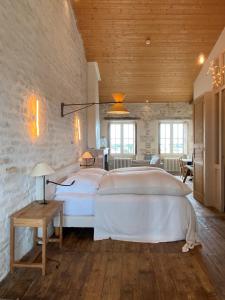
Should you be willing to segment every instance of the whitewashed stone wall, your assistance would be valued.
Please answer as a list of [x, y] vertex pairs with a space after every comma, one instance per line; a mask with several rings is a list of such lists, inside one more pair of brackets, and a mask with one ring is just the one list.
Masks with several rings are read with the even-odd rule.
[[[81, 152], [86, 146], [86, 112], [80, 114], [82, 140], [74, 143], [74, 129], [72, 117], [60, 118], [60, 102], [87, 102], [87, 67], [82, 40], [77, 30], [76, 23], [69, 1], [65, 0], [3, 0], [0, 4], [0, 131], [0, 280], [6, 275], [9, 269], [9, 215], [25, 205], [35, 199], [35, 180], [28, 175], [33, 167], [37, 162], [45, 161], [56, 169], [76, 161]], [[27, 131], [27, 114], [26, 101], [27, 97], [32, 91], [38, 94], [45, 109], [42, 113], [41, 129], [39, 138], [35, 142], [31, 141]], [[22, 229], [16, 231], [16, 257], [23, 255], [31, 246], [31, 231]]]
[[[130, 117], [136, 117], [141, 119], [137, 121], [137, 159], [143, 159], [145, 153], [155, 154], [159, 152], [158, 140], [159, 132], [158, 134], [160, 120], [170, 120], [179, 119], [186, 120], [188, 124], [188, 130], [189, 138], [188, 151], [190, 155], [192, 153], [193, 145], [193, 137], [192, 114], [192, 105], [185, 103], [180, 102], [178, 103], [159, 103], [125, 104], [130, 112]], [[100, 113], [101, 121], [101, 137], [108, 137], [108, 121], [103, 118], [107, 116], [108, 105], [101, 105]]]

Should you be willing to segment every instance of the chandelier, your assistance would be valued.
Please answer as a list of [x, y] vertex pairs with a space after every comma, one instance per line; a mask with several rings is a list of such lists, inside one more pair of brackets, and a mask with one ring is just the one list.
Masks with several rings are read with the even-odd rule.
[[214, 88], [218, 88], [223, 85], [225, 70], [225, 66], [220, 67], [218, 63], [217, 65], [213, 59], [210, 63], [207, 74], [211, 74], [212, 82], [212, 84]]

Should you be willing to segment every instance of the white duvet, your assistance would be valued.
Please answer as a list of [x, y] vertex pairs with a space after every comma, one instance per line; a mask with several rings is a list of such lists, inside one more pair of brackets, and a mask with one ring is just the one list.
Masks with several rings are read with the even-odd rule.
[[115, 195], [97, 195], [95, 209], [95, 221], [94, 240], [113, 238], [111, 239], [120, 240], [142, 242], [150, 242], [152, 243], [185, 240], [187, 242], [183, 248], [183, 251], [187, 251], [197, 243], [197, 230], [196, 217], [192, 206], [186, 197], [177, 196], [153, 195], [113, 194]]
[[185, 252], [192, 248], [198, 243], [197, 238], [197, 226], [195, 213], [191, 204], [185, 195], [190, 194], [190, 189], [180, 181], [168, 173], [153, 170], [146, 172], [137, 172], [118, 174], [113, 173], [105, 176], [102, 179], [96, 199], [95, 210], [95, 221], [94, 240], [110, 238], [120, 240], [142, 242], [149, 242], [153, 243], [186, 240], [183, 250]]

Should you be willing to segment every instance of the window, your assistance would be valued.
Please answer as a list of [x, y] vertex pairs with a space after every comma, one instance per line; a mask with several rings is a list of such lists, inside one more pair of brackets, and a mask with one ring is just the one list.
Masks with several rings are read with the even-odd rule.
[[160, 153], [165, 154], [183, 154], [187, 152], [187, 125], [185, 122], [171, 121], [166, 122], [166, 121], [160, 123]]
[[135, 123], [131, 122], [111, 122], [109, 125], [110, 148], [110, 153], [113, 155], [117, 155], [115, 154], [122, 155], [134, 155], [136, 151], [135, 147], [136, 133], [136, 128]]

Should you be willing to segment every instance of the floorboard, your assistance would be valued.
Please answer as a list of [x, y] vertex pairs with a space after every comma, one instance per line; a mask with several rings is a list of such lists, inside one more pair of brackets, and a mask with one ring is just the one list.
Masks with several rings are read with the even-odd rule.
[[9, 274], [0, 284], [0, 298], [28, 300], [42, 299], [67, 300], [80, 299], [93, 300], [97, 299], [110, 300], [143, 300], [160, 299], [164, 300], [189, 299], [204, 300], [225, 299], [225, 215], [206, 208], [190, 197], [197, 215], [201, 245], [190, 252], [185, 254], [180, 251], [184, 242], [162, 243], [157, 244], [135, 243], [107, 240], [93, 242], [93, 229], [76, 229], [64, 230], [64, 247], [60, 250], [56, 244], [49, 244], [47, 251], [48, 260], [46, 277], [42, 276], [40, 270], [26, 269], [17, 269], [13, 274]]

